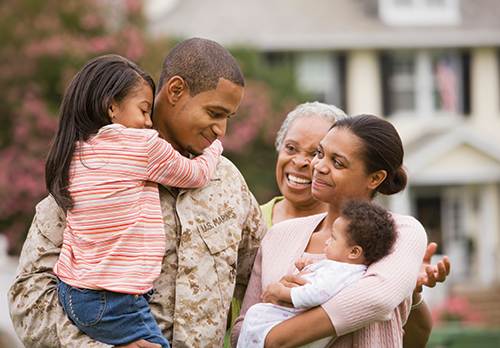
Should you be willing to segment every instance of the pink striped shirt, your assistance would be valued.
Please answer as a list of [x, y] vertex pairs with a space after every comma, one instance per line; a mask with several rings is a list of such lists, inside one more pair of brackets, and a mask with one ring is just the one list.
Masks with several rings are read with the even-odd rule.
[[139, 294], [152, 290], [152, 281], [159, 276], [165, 249], [165, 231], [161, 213], [157, 183], [177, 187], [200, 187], [209, 182], [222, 151], [222, 145], [218, 140], [201, 155], [191, 160], [182, 156], [167, 142], [159, 138], [156, 131], [145, 129], [135, 129], [113, 124], [101, 128], [97, 135], [85, 143], [77, 144], [70, 169], [70, 193], [74, 200], [74, 208], [67, 213], [67, 222], [61, 254], [53, 272], [71, 286], [94, 289], [105, 289], [117, 292]]

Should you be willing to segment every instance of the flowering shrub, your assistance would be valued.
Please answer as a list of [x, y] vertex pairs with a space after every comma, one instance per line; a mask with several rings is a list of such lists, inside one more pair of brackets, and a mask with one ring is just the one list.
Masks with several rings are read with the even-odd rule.
[[283, 118], [276, 115], [277, 111], [273, 107], [270, 97], [270, 87], [264, 81], [246, 80], [244, 96], [237, 113], [235, 117], [228, 122], [228, 130], [225, 136], [221, 140], [224, 146], [225, 151], [235, 154], [248, 154], [252, 149], [248, 146], [260, 139], [268, 146], [273, 147], [275, 139]]
[[227, 47], [237, 60], [245, 78], [245, 90], [243, 99], [235, 116], [229, 120], [226, 134], [221, 140], [224, 145], [224, 156], [228, 157], [238, 168], [243, 175], [250, 189], [259, 203], [263, 204], [273, 197], [280, 194], [276, 181], [275, 170], [277, 155], [274, 145], [277, 133], [287, 114], [295, 108], [297, 104], [310, 100], [296, 86], [292, 66], [288, 61], [277, 65], [270, 65], [256, 49], [248, 47]]
[[[46, 196], [44, 177], [45, 156], [56, 128], [57, 116], [64, 92], [70, 80], [90, 58], [109, 53], [120, 54], [137, 63], [157, 81], [160, 73], [164, 57], [175, 43], [173, 39], [147, 37], [143, 28], [145, 20], [142, 14], [142, 0], [18, 0], [14, 1], [0, 1], [0, 178], [0, 233], [5, 234], [9, 241], [10, 253], [15, 254], [19, 252], [35, 212], [35, 205]], [[237, 115], [229, 122], [227, 135], [223, 139], [225, 150], [224, 155], [230, 158], [241, 171], [257, 199], [263, 203], [280, 192], [277, 188], [274, 167], [277, 155], [273, 145], [276, 133], [286, 115], [295, 105], [306, 100], [295, 88], [291, 67], [287, 65], [281, 68], [265, 69], [257, 51], [243, 48], [233, 48], [232, 52], [238, 61], [245, 77], [245, 94]]]
[[438, 323], [451, 322], [456, 322], [472, 324], [479, 324], [484, 323], [484, 320], [476, 308], [474, 308], [466, 298], [462, 296], [450, 296], [445, 302], [440, 305], [433, 308], [432, 313], [434, 321]]
[[18, 253], [34, 214], [35, 205], [46, 195], [44, 176], [45, 157], [56, 128], [56, 119], [64, 91], [73, 75], [91, 58], [108, 53], [121, 54], [139, 63], [145, 54], [145, 42], [142, 30], [138, 24], [140, 20], [142, 0], [111, 1], [87, 0], [19, 0], [15, 1], [0, 1], [0, 107], [0, 232], [7, 236], [11, 253]]

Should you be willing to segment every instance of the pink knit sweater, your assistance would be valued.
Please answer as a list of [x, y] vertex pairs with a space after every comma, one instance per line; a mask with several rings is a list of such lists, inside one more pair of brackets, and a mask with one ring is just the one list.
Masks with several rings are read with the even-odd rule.
[[[368, 347], [379, 348], [402, 347], [403, 326], [408, 318], [411, 304], [411, 297], [426, 248], [427, 240], [425, 231], [420, 223], [412, 217], [392, 214], [397, 226], [398, 236], [393, 252], [381, 260], [369, 266], [363, 278], [341, 291], [322, 306], [330, 318], [339, 336], [329, 347]], [[231, 334], [231, 342], [234, 347], [245, 315], [249, 307], [261, 301], [261, 295], [271, 281], [278, 281], [285, 275], [291, 274], [295, 272], [294, 262], [303, 254], [313, 232], [327, 214], [321, 214], [313, 216], [285, 221], [272, 227], [263, 240], [257, 255], [250, 280], [243, 303], [240, 317], [236, 319], [234, 328]]]

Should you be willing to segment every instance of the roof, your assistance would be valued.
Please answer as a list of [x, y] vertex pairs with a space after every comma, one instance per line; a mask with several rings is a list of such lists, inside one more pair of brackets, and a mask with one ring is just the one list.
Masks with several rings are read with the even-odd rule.
[[[359, 49], [377, 49], [435, 47], [453, 48], [460, 47], [491, 46], [500, 46], [500, 0], [460, 0], [460, 11], [461, 19], [460, 24], [449, 26], [415, 27], [395, 27], [384, 24], [378, 17], [378, 2], [374, 0], [170, 0], [170, 6], [165, 6], [166, 0], [149, 0], [151, 5], [149, 14], [152, 33], [180, 38], [201, 37], [212, 39], [225, 46], [250, 45], [264, 51], [338, 50]], [[164, 2], [162, 6], [153, 7], [160, 2]]]
[[497, 139], [490, 138], [473, 127], [462, 124], [448, 132], [426, 134], [409, 144], [405, 145], [405, 165], [408, 169], [410, 181], [410, 185], [455, 185], [497, 182], [500, 178], [500, 144]]

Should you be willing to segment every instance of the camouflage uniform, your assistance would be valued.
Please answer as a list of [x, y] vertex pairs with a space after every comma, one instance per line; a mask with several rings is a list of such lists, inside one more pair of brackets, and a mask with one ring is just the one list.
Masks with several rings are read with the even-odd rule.
[[[174, 348], [185, 347], [222, 347], [226, 330], [227, 316], [233, 293], [241, 301], [251, 273], [251, 269], [259, 244], [267, 229], [258, 204], [246, 185], [242, 176], [232, 163], [222, 157], [210, 182], [202, 188], [190, 189], [160, 188], [160, 197], [165, 228], [167, 245], [161, 274], [154, 284], [156, 293], [149, 305], [164, 335]], [[82, 333], [70, 322], [58, 302], [55, 277], [52, 270], [60, 252], [65, 221], [65, 217], [52, 198], [48, 197], [37, 205], [36, 214], [23, 249], [15, 281], [8, 293], [10, 313], [16, 331], [26, 347], [103, 347], [109, 346], [91, 339]]]

